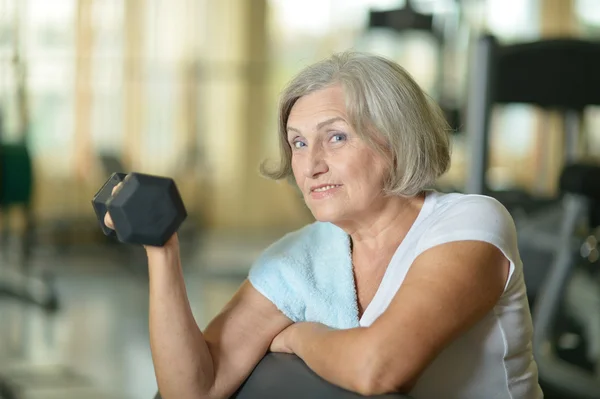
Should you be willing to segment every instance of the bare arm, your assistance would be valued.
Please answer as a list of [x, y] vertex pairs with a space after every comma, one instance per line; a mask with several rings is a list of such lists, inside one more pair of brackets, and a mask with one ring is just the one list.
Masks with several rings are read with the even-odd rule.
[[[150, 279], [149, 308], [150, 343], [159, 389], [163, 399], [214, 399], [227, 398], [237, 390], [266, 352], [274, 337], [292, 323], [292, 322], [246, 280], [218, 316], [211, 322], [203, 333], [197, 325], [192, 313], [187, 294], [180, 259], [178, 236], [174, 235], [164, 247], [146, 247]], [[109, 214], [105, 218], [106, 226], [114, 228]]]
[[203, 333], [196, 324], [188, 300], [179, 258], [178, 245], [175, 238], [168, 245], [168, 249], [148, 249], [150, 277], [150, 341], [159, 389], [164, 399], [226, 398], [233, 394], [268, 350], [270, 343], [277, 334], [291, 323], [272, 303], [258, 292], [246, 280], [222, 311], [208, 326]]
[[425, 252], [415, 260], [403, 283], [386, 311], [369, 327], [344, 330], [334, 330], [315, 323], [297, 323], [288, 328], [291, 350], [304, 360], [310, 368], [326, 380], [347, 389], [370, 395], [410, 390], [429, 363], [455, 338], [473, 325], [492, 309], [501, 295], [508, 276], [509, 262], [498, 249], [487, 243], [471, 241], [444, 244]]

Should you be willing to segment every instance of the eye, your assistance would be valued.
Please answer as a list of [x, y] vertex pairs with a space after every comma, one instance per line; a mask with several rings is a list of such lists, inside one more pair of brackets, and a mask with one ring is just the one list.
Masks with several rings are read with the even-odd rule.
[[294, 141], [292, 144], [292, 145], [295, 149], [299, 149], [303, 147], [304, 145], [305, 147], [305, 143], [304, 143], [301, 141]]
[[346, 134], [338, 133], [332, 136], [330, 141], [336, 143], [334, 142], [339, 142], [344, 141], [347, 139], [347, 135]]

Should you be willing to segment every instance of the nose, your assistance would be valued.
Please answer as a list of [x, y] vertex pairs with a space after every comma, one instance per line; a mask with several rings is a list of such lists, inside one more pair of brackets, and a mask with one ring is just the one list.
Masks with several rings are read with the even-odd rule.
[[328, 171], [327, 163], [326, 163], [322, 149], [318, 146], [313, 146], [310, 150], [305, 168], [305, 176], [308, 178], [315, 178]]

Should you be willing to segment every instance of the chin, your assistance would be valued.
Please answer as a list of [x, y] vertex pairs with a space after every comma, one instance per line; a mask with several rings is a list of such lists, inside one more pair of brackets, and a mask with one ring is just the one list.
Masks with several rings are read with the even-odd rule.
[[337, 209], [326, 209], [329, 207], [309, 207], [315, 219], [320, 222], [325, 222], [334, 223], [342, 218], [342, 213]]

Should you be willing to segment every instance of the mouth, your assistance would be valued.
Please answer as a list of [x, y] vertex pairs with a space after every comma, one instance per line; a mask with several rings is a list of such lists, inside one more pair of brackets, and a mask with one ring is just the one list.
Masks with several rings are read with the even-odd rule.
[[311, 188], [310, 192], [313, 193], [325, 192], [342, 186], [341, 184], [331, 184], [327, 185], [323, 185]]

